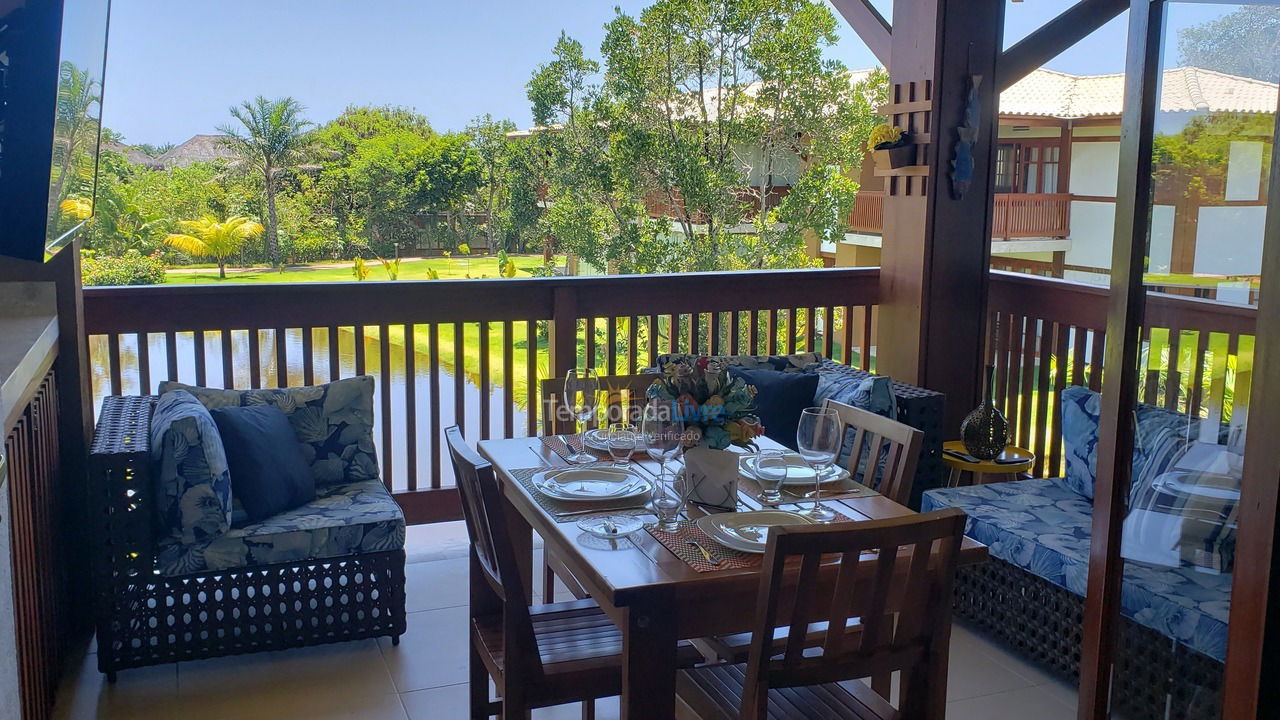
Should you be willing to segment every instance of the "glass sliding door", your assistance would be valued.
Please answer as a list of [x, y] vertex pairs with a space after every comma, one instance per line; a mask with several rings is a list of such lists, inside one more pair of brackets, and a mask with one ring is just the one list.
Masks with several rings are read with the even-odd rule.
[[1192, 720], [1222, 718], [1224, 672], [1228, 649], [1246, 462], [1277, 453], [1276, 441], [1250, 432], [1251, 415], [1276, 413], [1279, 408], [1252, 402], [1256, 346], [1261, 335], [1280, 331], [1274, 319], [1259, 315], [1259, 294], [1280, 281], [1263, 271], [1268, 214], [1276, 212], [1272, 180], [1280, 63], [1258, 61], [1276, 51], [1274, 38], [1249, 31], [1280, 19], [1278, 6], [1155, 1], [1141, 18], [1132, 9], [1124, 127], [1120, 162], [1106, 374], [1098, 416], [1097, 474], [1083, 676], [1081, 717]]

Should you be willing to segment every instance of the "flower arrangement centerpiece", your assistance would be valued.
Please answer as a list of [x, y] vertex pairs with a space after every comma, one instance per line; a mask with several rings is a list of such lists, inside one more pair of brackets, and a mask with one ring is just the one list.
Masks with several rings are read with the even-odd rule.
[[914, 164], [915, 154], [912, 136], [896, 126], [883, 124], [872, 129], [867, 140], [868, 148], [874, 153], [877, 164], [882, 167], [899, 168]]
[[674, 418], [684, 421], [686, 432], [685, 447], [703, 446], [722, 451], [732, 445], [754, 449], [756, 439], [765, 431], [754, 414], [756, 389], [728, 372], [728, 362], [721, 358], [701, 357], [693, 360], [680, 360], [667, 363], [662, 373], [647, 391], [651, 402], [668, 403]]

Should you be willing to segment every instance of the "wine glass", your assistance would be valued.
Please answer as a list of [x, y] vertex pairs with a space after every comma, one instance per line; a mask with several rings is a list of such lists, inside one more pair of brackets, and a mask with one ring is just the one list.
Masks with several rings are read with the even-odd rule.
[[761, 490], [760, 501], [767, 504], [775, 504], [781, 502], [780, 488], [787, 477], [789, 465], [784, 451], [773, 449], [766, 449], [759, 452], [755, 457], [755, 470], [754, 475]]
[[[581, 428], [581, 433], [585, 434], [587, 424], [596, 414], [599, 397], [599, 379], [594, 369], [590, 368], [582, 369], [573, 368], [568, 371], [564, 385], [564, 406], [569, 409]], [[585, 437], [581, 439], [576, 453], [567, 459], [570, 463], [583, 464], [596, 462], [596, 457], [585, 450]]]
[[835, 411], [827, 408], [811, 407], [802, 411], [797, 431], [797, 449], [800, 455], [815, 472], [815, 488], [813, 506], [802, 514], [818, 522], [829, 522], [835, 518], [834, 512], [822, 505], [820, 500], [821, 492], [821, 480], [824, 472], [834, 461], [841, 445], [840, 425]]
[[614, 423], [609, 426], [607, 434], [607, 443], [610, 454], [614, 460], [613, 465], [617, 468], [626, 468], [629, 464], [629, 460], [637, 445], [636, 428], [632, 425], [625, 423]]
[[641, 427], [641, 439], [650, 458], [660, 463], [658, 490], [651, 503], [658, 518], [657, 529], [671, 533], [678, 529], [678, 519], [683, 501], [676, 489], [674, 477], [670, 482], [665, 482], [667, 462], [679, 455], [684, 443], [684, 425], [682, 421], [673, 417], [672, 408], [662, 403], [654, 402], [645, 407]]

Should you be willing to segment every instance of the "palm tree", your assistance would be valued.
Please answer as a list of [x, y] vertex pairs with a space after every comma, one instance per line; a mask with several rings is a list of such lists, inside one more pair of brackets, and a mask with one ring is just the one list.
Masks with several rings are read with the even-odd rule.
[[278, 224], [276, 206], [276, 195], [282, 174], [300, 164], [306, 154], [310, 141], [308, 130], [313, 124], [301, 117], [306, 108], [293, 98], [266, 99], [263, 95], [229, 109], [231, 114], [243, 127], [225, 125], [218, 128], [225, 136], [225, 144], [237, 154], [244, 165], [263, 175], [267, 212], [266, 225], [266, 248], [274, 266], [279, 267], [281, 263], [278, 239]]
[[170, 234], [164, 239], [165, 244], [193, 256], [214, 258], [218, 262], [220, 278], [226, 279], [225, 264], [227, 259], [240, 251], [249, 239], [263, 233], [264, 226], [248, 217], [240, 216], [229, 217], [225, 222], [219, 222], [216, 217], [207, 215], [196, 221], [182, 221], [178, 224], [192, 234]]

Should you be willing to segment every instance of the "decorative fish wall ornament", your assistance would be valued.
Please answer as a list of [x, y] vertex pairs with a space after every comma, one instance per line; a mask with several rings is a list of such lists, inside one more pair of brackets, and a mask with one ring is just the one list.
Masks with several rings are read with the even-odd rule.
[[954, 156], [951, 162], [951, 191], [953, 199], [962, 200], [973, 178], [974, 162], [973, 149], [977, 142], [981, 111], [978, 90], [983, 79], [982, 75], [971, 75], [964, 110], [964, 123], [956, 128], [957, 137], [954, 148]]

